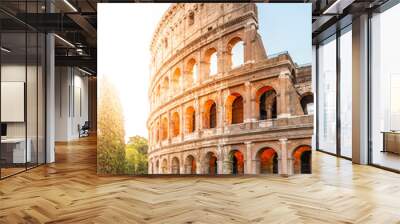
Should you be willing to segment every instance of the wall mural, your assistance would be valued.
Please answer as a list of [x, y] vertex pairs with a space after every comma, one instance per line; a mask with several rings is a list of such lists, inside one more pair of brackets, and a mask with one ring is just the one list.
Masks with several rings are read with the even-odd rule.
[[[313, 97], [311, 81], [311, 36], [300, 37], [311, 32], [311, 4], [296, 5], [297, 14], [290, 17], [290, 21], [281, 20], [283, 12], [290, 13], [294, 8], [290, 4], [242, 3], [177, 3], [173, 4], [99, 4], [98, 127], [98, 173], [138, 175], [149, 174], [233, 175], [254, 174], [272, 174], [291, 175], [297, 173], [311, 173], [311, 142], [313, 131]], [[300, 27], [308, 27], [309, 31], [298, 32], [299, 39], [289, 38], [281, 32], [296, 32], [299, 21], [308, 21]], [[122, 17], [129, 25], [122, 29], [112, 24], [121, 24]], [[275, 23], [279, 26], [285, 26], [285, 30], [273, 28]], [[304, 45], [289, 44], [297, 40]], [[125, 18], [130, 15], [135, 19]]]

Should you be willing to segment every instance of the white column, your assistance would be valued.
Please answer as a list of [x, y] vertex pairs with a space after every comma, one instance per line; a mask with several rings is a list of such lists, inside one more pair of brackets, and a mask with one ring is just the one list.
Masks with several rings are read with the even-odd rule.
[[363, 164], [368, 164], [368, 88], [368, 15], [365, 14], [353, 20], [352, 31], [352, 96], [353, 94], [352, 104], [352, 159], [354, 163]]
[[[46, 99], [47, 106], [46, 111], [46, 163], [51, 163], [55, 162], [55, 146], [54, 142], [55, 134], [55, 51], [55, 47], [54, 34], [50, 33], [46, 35], [46, 59], [47, 63], [46, 72], [46, 82], [47, 86]], [[50, 12], [52, 8], [52, 3], [47, 5], [50, 6]]]

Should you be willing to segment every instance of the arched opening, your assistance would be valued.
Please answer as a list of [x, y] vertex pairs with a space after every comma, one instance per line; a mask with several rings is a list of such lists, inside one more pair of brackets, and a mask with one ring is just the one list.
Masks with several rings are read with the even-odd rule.
[[172, 160], [172, 168], [171, 166], [172, 170], [172, 174], [180, 174], [180, 172], [179, 159], [176, 157], [175, 156]]
[[195, 158], [191, 155], [187, 156], [187, 157], [185, 161], [185, 173], [188, 174], [196, 174], [196, 163]]
[[257, 103], [259, 107], [259, 118], [260, 120], [273, 119], [277, 118], [277, 94], [275, 90], [271, 87], [270, 86], [266, 86], [261, 88], [257, 91], [256, 97], [257, 95]]
[[193, 133], [195, 130], [196, 125], [195, 124], [195, 111], [193, 107], [191, 106], [187, 108], [185, 114], [185, 128], [187, 133]]
[[208, 76], [216, 75], [218, 71], [218, 65], [217, 50], [214, 48], [210, 48], [212, 49], [208, 49], [205, 54], [206, 74], [210, 75]]
[[312, 93], [308, 93], [304, 95], [303, 95], [300, 102], [304, 113], [306, 115], [310, 114], [314, 114], [314, 99]]
[[159, 160], [157, 160], [156, 163], [156, 168], [155, 173], [157, 173], [158, 175], [159, 171]]
[[262, 174], [266, 174], [270, 173], [277, 174], [278, 172], [278, 155], [276, 151], [272, 148], [263, 148], [258, 151], [257, 156], [257, 160], [259, 163], [257, 169], [258, 169], [258, 173]]
[[180, 86], [181, 72], [179, 68], [176, 68], [173, 74], [172, 78], [172, 82], [173, 90], [175, 93], [179, 91], [180, 90]]
[[204, 118], [203, 124], [204, 128], [215, 128], [217, 124], [217, 118], [216, 103], [212, 100], [208, 100], [205, 104], [204, 109], [204, 113], [203, 120]]
[[159, 142], [160, 138], [159, 137], [160, 132], [159, 134], [160, 127], [160, 123], [158, 122], [157, 121], [155, 133], [156, 137], [156, 142]]
[[311, 147], [307, 145], [303, 145], [305, 146], [301, 146], [297, 147], [293, 153], [294, 163], [294, 173], [299, 174], [297, 173], [307, 174], [311, 174], [312, 170], [312, 166], [311, 168], [312, 162], [312, 154]]
[[161, 166], [162, 172], [162, 174], [167, 174], [168, 172], [167, 161], [165, 158], [162, 162]]
[[243, 123], [244, 118], [243, 105], [243, 97], [239, 94], [236, 93], [229, 95], [226, 103], [226, 115], [227, 123], [230, 124], [236, 124]]
[[228, 42], [228, 47], [227, 45], [228, 52], [230, 55], [230, 57], [228, 57], [228, 62], [231, 66], [229, 67], [234, 68], [235, 68], [240, 66], [244, 64], [244, 42], [239, 37], [235, 37]]
[[162, 93], [163, 97], [167, 97], [168, 96], [169, 86], [169, 78], [167, 77], [165, 77], [162, 84]]
[[161, 138], [162, 140], [166, 140], [168, 137], [168, 120], [165, 116], [163, 119], [162, 117], [161, 126]]
[[185, 89], [188, 88], [189, 88], [197, 81], [198, 77], [198, 71], [197, 67], [196, 60], [192, 58], [188, 61], [186, 71], [184, 82], [185, 82]]
[[172, 133], [173, 137], [175, 137], [179, 135], [180, 133], [180, 120], [178, 112], [174, 112], [172, 116], [172, 130], [173, 128]]
[[238, 150], [234, 150], [230, 152], [230, 154], [231, 168], [232, 174], [239, 175], [245, 174], [244, 173], [244, 158], [242, 153]]
[[207, 174], [211, 175], [215, 175], [218, 174], [217, 167], [218, 167], [217, 162], [217, 156], [212, 152], [208, 152], [206, 155], [206, 170]]

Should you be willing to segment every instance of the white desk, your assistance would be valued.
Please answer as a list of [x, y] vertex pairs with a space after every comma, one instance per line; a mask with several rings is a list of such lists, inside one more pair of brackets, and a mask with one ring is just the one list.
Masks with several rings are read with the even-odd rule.
[[27, 143], [28, 143], [26, 148], [27, 150], [25, 152], [25, 138], [4, 138], [6, 139], [1, 139], [1, 141], [2, 147], [6, 146], [7, 147], [13, 147], [12, 150], [13, 151], [12, 156], [12, 163], [20, 163], [31, 162], [31, 143], [32, 145], [31, 139], [27, 138]]

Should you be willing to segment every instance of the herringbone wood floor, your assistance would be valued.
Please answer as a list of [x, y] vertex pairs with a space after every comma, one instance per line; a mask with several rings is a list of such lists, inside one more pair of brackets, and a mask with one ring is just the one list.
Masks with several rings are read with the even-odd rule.
[[353, 165], [348, 161], [313, 151], [313, 175], [298, 175], [287, 178], [276, 176], [211, 178], [213, 177], [187, 177], [183, 178], [173, 177], [150, 178], [138, 177], [100, 177], [96, 175], [96, 145], [94, 138], [86, 138], [85, 140], [57, 146], [57, 163], [40, 167], [10, 178], [0, 181], [0, 223], [178, 223], [374, 223], [400, 223], [400, 175], [367, 166]]

